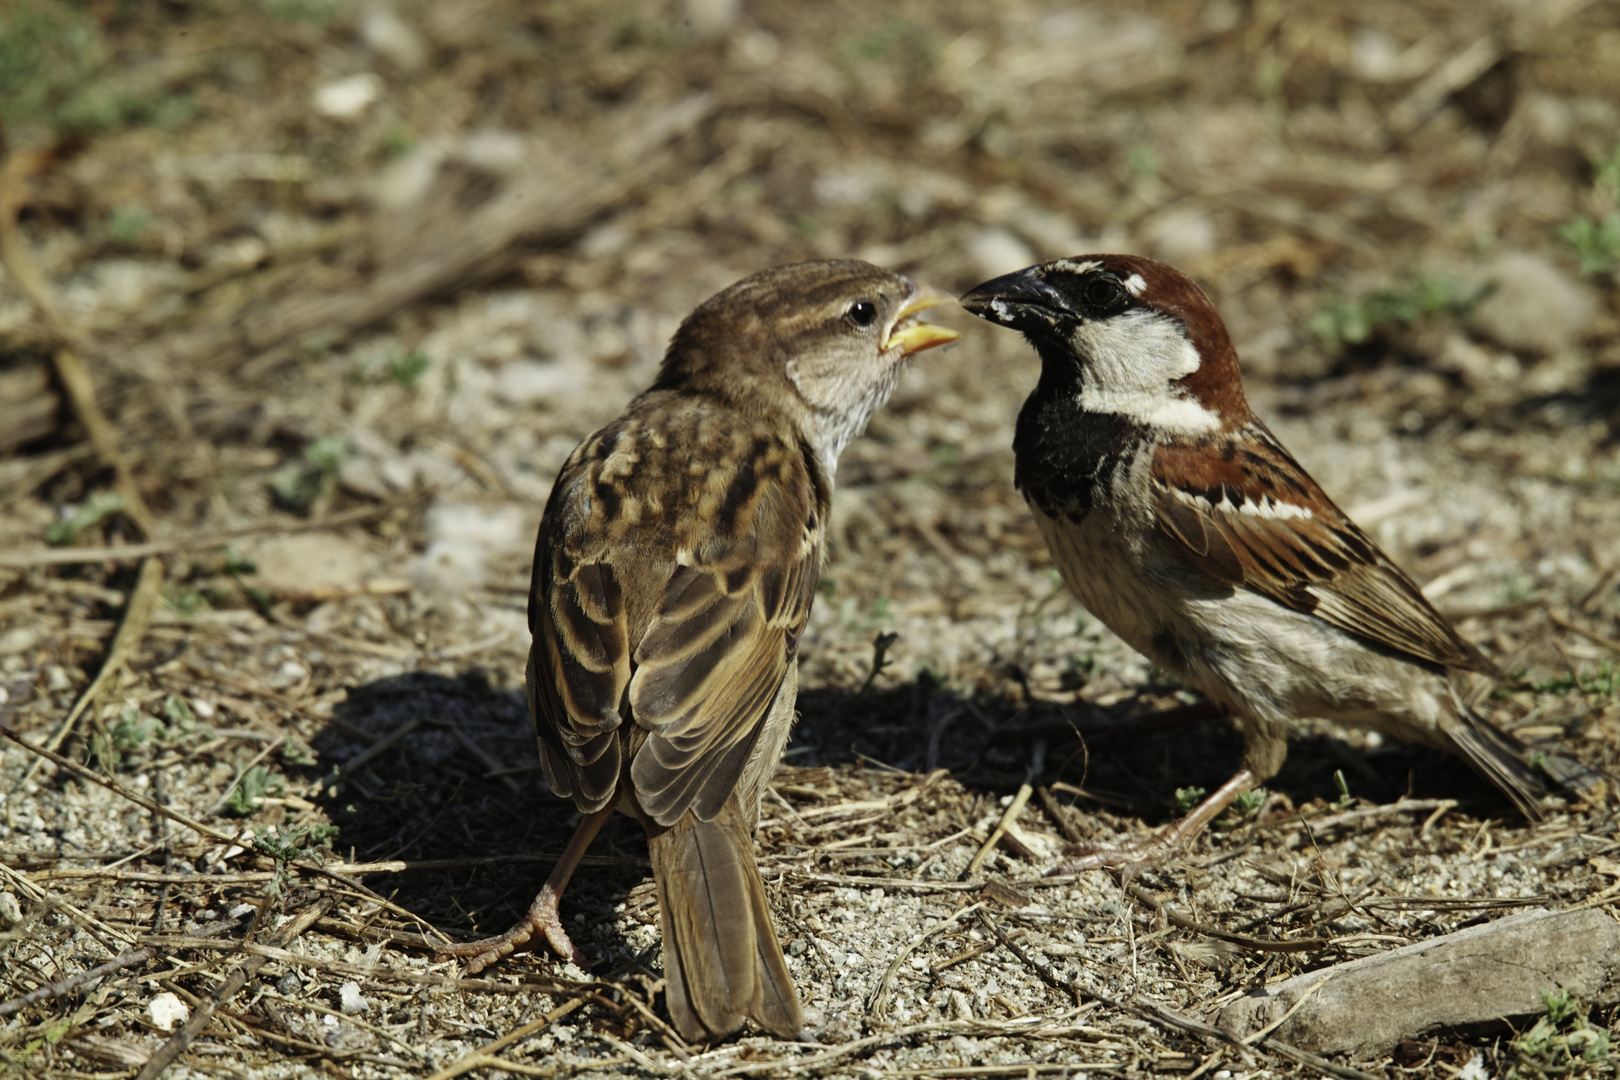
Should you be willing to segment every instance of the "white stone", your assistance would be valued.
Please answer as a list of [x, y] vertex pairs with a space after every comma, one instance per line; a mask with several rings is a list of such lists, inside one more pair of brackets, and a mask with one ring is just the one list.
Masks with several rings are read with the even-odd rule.
[[485, 577], [485, 550], [482, 545], [463, 539], [447, 539], [432, 543], [414, 566], [411, 574], [413, 602], [429, 608], [448, 609], [482, 587]]
[[370, 1008], [370, 1004], [362, 995], [357, 982], [351, 981], [343, 984], [340, 988], [340, 1005], [343, 1012], [352, 1015], [362, 1014]]
[[382, 79], [373, 73], [365, 72], [321, 85], [314, 92], [312, 102], [317, 113], [336, 119], [350, 120], [358, 117], [381, 97], [384, 87]]
[[40, 634], [37, 628], [29, 626], [17, 626], [0, 635], [0, 655], [7, 655], [25, 652], [33, 648], [40, 638]]
[[403, 70], [412, 72], [422, 69], [428, 58], [427, 50], [421, 38], [413, 28], [388, 6], [379, 4], [369, 9], [362, 17], [359, 27], [360, 38], [365, 45]]
[[682, 8], [686, 23], [698, 37], [721, 36], [735, 25], [741, 13], [741, 0], [683, 0]]
[[1479, 283], [1494, 286], [1493, 291], [1477, 305], [1470, 320], [1471, 328], [1505, 348], [1518, 353], [1545, 354], [1561, 351], [1575, 344], [1597, 314], [1597, 303], [1590, 288], [1542, 255], [1523, 251], [1508, 251], [1494, 257], [1479, 276]]
[[536, 512], [519, 505], [488, 506], [470, 503], [440, 502], [430, 508], [425, 516], [425, 531], [430, 543], [447, 540], [470, 542], [488, 551], [526, 551], [533, 543], [537, 519]]
[[261, 545], [251, 554], [257, 569], [257, 582], [270, 591], [300, 592], [355, 586], [363, 579], [371, 561], [363, 548], [340, 534], [323, 532], [307, 532], [272, 538]]
[[149, 1003], [149, 1014], [155, 1027], [164, 1032], [171, 1031], [175, 1026], [188, 1020], [190, 1015], [189, 1007], [173, 992], [164, 992], [155, 996]]
[[1352, 40], [1350, 59], [1350, 71], [1365, 82], [1387, 82], [1398, 78], [1402, 75], [1401, 50], [1399, 43], [1383, 30], [1370, 27], [1362, 27], [1355, 34]]
[[462, 162], [472, 168], [501, 176], [512, 174], [522, 169], [528, 161], [528, 140], [521, 133], [497, 129], [482, 129], [468, 134], [462, 142], [458, 156]]
[[413, 205], [425, 196], [432, 187], [450, 150], [443, 139], [430, 138], [419, 142], [377, 172], [369, 183], [371, 198], [381, 209], [396, 210]]
[[1147, 228], [1147, 238], [1157, 254], [1166, 261], [1176, 263], [1209, 253], [1218, 246], [1218, 233], [1215, 223], [1203, 210], [1195, 207], [1184, 207], [1173, 210], [1159, 218]]

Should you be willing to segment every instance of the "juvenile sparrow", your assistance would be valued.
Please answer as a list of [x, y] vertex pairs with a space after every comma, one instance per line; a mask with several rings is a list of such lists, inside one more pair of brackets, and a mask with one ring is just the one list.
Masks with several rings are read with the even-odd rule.
[[[962, 298], [967, 310], [1022, 332], [1041, 356], [1042, 375], [1016, 421], [1015, 476], [1067, 586], [1086, 608], [1127, 643], [1231, 713], [1240, 724], [1246, 747], [1241, 770], [1155, 841], [1162, 853], [1177, 849], [1244, 792], [1275, 776], [1286, 756], [1285, 729], [1295, 717], [1320, 717], [1452, 751], [1494, 783], [1530, 818], [1537, 818], [1541, 782], [1519, 742], [1469, 709], [1447, 676], [1454, 671], [1494, 674], [1494, 667], [1429, 604], [1415, 584], [1336, 506], [1250, 410], [1241, 385], [1238, 358], [1223, 323], [1205, 293], [1177, 270], [1152, 260], [1123, 255], [1091, 255], [1048, 262], [980, 284]], [[1133, 859], [1112, 851], [1065, 867], [1118, 865]]]
[[524, 920], [500, 937], [450, 947], [475, 972], [542, 934], [559, 953], [586, 966], [558, 916], [558, 901], [576, 864], [615, 808], [636, 817], [646, 829], [660, 907], [669, 1012], [684, 1039], [726, 1037], [748, 1019], [780, 1037], [797, 1037], [802, 1012], [773, 924], [751, 846], [761, 800], [788, 736], [797, 690], [796, 646], [814, 600], [838, 455], [890, 395], [909, 355], [955, 339], [959, 333], [916, 320], [920, 311], [953, 301], [946, 294], [865, 262], [842, 260], [789, 265], [755, 274], [709, 299], [686, 318], [672, 338], [655, 384], [575, 450], [560, 472], [540, 524], [529, 604], [532, 644], [525, 681], [543, 769], [553, 793], [572, 799], [585, 817]]

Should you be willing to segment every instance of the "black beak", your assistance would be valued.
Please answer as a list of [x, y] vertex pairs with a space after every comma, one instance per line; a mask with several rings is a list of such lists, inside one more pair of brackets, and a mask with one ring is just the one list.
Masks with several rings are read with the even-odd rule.
[[1039, 267], [1031, 267], [984, 282], [963, 295], [961, 303], [970, 312], [986, 320], [1027, 333], [1050, 333], [1063, 324], [1073, 325], [1083, 321], [1063, 295], [1044, 280]]

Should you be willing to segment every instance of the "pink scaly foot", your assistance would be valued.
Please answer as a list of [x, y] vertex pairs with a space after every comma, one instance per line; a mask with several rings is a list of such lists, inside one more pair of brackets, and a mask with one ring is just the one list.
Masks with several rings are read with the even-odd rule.
[[589, 965], [586, 955], [571, 940], [563, 927], [559, 913], [560, 899], [572, 874], [595, 836], [614, 810], [610, 807], [585, 817], [571, 838], [561, 858], [524, 917], [508, 931], [499, 936], [441, 947], [437, 952], [437, 958], [469, 957], [468, 971], [475, 974], [499, 960], [526, 946], [538, 935], [543, 937], [557, 954], [588, 971]]
[[468, 973], [476, 974], [497, 961], [529, 945], [536, 935], [542, 936], [559, 955], [585, 970], [589, 970], [588, 958], [568, 937], [558, 913], [560, 890], [554, 890], [549, 881], [534, 901], [524, 918], [502, 935], [470, 942], [440, 947], [438, 958], [453, 957], [469, 958]]

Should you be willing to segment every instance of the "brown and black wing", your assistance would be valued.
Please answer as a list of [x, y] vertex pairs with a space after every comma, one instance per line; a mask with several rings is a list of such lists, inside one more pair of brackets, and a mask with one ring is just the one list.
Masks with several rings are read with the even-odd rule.
[[702, 820], [712, 820], [735, 788], [794, 657], [818, 579], [826, 491], [813, 459], [798, 445], [765, 440], [754, 443], [727, 482], [719, 485], [720, 503], [684, 521], [679, 558], [636, 649], [628, 698], [635, 723], [649, 733], [631, 763], [630, 775], [640, 806], [657, 822], [669, 826], [690, 808]]
[[[542, 520], [531, 589], [529, 695], [546, 774], [555, 791], [589, 813], [612, 803], [628, 752], [636, 798], [647, 815], [668, 826], [690, 808], [706, 821], [714, 816], [737, 782], [791, 661], [814, 596], [829, 491], [812, 455], [800, 444], [772, 438], [722, 418], [680, 409], [660, 416], [650, 408], [629, 413], [582, 444], [564, 467]], [[707, 468], [690, 467], [698, 450]]]
[[531, 717], [537, 732], [543, 769], [555, 795], [571, 797], [586, 814], [603, 809], [614, 800], [622, 767], [621, 708], [631, 676], [631, 644], [626, 601], [607, 538], [591, 521], [601, 508], [593, 505], [592, 491], [601, 463], [600, 434], [576, 451], [560, 474], [543, 517], [536, 548], [529, 606], [532, 641], [526, 680]]
[[1402, 653], [1421, 663], [1492, 673], [1494, 667], [1432, 607], [1415, 584], [1324, 493], [1258, 420], [1243, 431], [1253, 437], [1258, 449], [1212, 454], [1207, 448], [1160, 447], [1153, 464], [1155, 509], [1160, 530], [1176, 541], [1188, 562], [1219, 582], [1256, 591], [1296, 611], [1313, 614], [1346, 631]]

